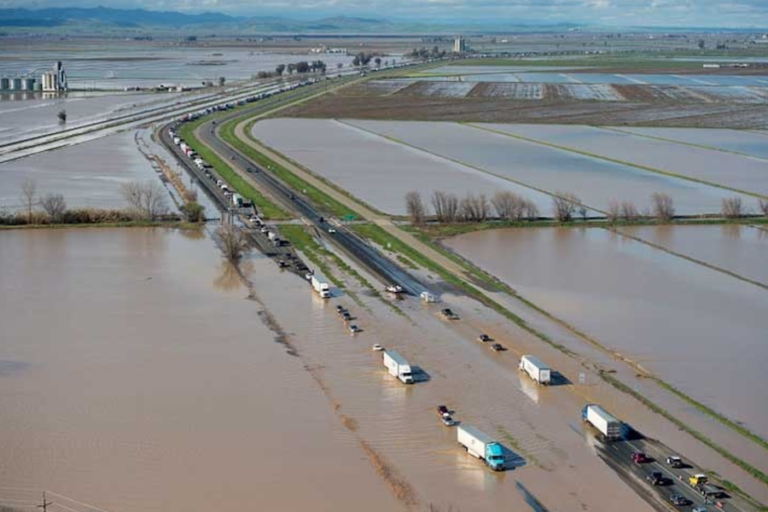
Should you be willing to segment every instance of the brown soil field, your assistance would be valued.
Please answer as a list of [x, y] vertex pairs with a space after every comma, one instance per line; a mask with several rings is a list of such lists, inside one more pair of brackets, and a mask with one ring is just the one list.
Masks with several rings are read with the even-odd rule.
[[400, 93], [389, 96], [378, 96], [370, 94], [355, 95], [351, 89], [342, 95], [331, 94], [281, 112], [281, 117], [372, 119], [450, 121], [607, 125], [757, 129], [768, 129], [768, 105], [735, 104], [674, 101], [669, 98], [649, 97], [640, 93], [633, 99], [630, 85], [618, 90], [630, 101], [622, 102], [542, 100], [535, 101], [504, 98], [448, 98], [413, 96]]

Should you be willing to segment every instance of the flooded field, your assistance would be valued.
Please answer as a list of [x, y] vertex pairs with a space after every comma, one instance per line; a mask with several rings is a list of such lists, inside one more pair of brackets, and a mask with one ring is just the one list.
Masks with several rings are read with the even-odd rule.
[[767, 384], [764, 369], [768, 349], [763, 341], [767, 323], [764, 312], [768, 306], [768, 293], [765, 289], [603, 229], [570, 229], [552, 228], [484, 231], [461, 236], [445, 242], [449, 247], [511, 285], [524, 297], [597, 339], [600, 343], [625, 355], [689, 395], [764, 436], [768, 435], [768, 412], [761, 404], [762, 396], [758, 393], [733, 391], [762, 389]]
[[[612, 162], [517, 139], [473, 127], [451, 123], [364, 121], [347, 121], [353, 125], [432, 153], [481, 170], [489, 174], [548, 192], [569, 191], [581, 198], [587, 206], [602, 210], [606, 209], [612, 200], [633, 201], [640, 210], [650, 205], [652, 193], [664, 192], [673, 197], [679, 214], [719, 213], [722, 198], [732, 196], [731, 192], [685, 180], [671, 177]], [[541, 213], [551, 214], [549, 207]]]
[[[242, 510], [245, 503], [257, 510], [393, 511], [400, 506], [360, 448], [357, 438], [338, 421], [324, 395], [298, 358], [289, 356], [260, 318], [263, 306], [246, 298], [249, 294], [206, 236], [145, 228], [0, 232], [0, 279], [5, 293], [0, 298], [0, 325], [4, 326], [0, 351], [0, 448], [2, 452], [0, 504], [35, 506], [41, 494], [26, 489], [52, 490], [53, 512], [106, 510], [110, 512], [141, 512]], [[321, 312], [305, 311], [307, 325]], [[273, 265], [258, 270], [278, 274]]]
[[621, 232], [648, 242], [668, 250], [694, 259], [768, 286], [768, 267], [765, 258], [768, 253], [768, 231], [745, 225], [723, 225], [719, 226], [649, 226], [620, 228]]
[[0, 164], [0, 208], [15, 210], [22, 206], [21, 185], [28, 178], [34, 179], [37, 183], [39, 197], [49, 193], [62, 193], [70, 207], [120, 208], [127, 205], [120, 194], [120, 184], [135, 181], [157, 180], [156, 174], [146, 157], [139, 151], [135, 138], [137, 132], [130, 131], [88, 142]]
[[750, 131], [742, 130], [712, 129], [657, 128], [627, 127], [622, 127], [617, 129], [641, 135], [663, 138], [684, 143], [711, 147], [727, 151], [742, 153], [761, 158], [768, 159], [768, 137], [762, 134]]
[[544, 215], [552, 203], [548, 196], [531, 189], [431, 154], [394, 142], [341, 122], [330, 120], [273, 119], [255, 123], [252, 133], [255, 137], [316, 173], [348, 191], [365, 202], [384, 212], [401, 215], [406, 213], [404, 195], [411, 190], [419, 190], [427, 201], [435, 189], [462, 195], [467, 191], [491, 195], [498, 189], [510, 190], [535, 202]]
[[599, 128], [582, 126], [544, 125], [525, 125], [491, 124], [486, 126], [492, 129], [564, 147], [663, 171], [749, 192], [768, 196], [768, 161], [660, 140]]

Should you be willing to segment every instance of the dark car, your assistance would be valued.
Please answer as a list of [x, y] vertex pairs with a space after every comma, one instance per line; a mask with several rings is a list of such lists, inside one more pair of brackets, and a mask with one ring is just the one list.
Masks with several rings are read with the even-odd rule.
[[671, 503], [676, 506], [681, 507], [682, 507], [686, 506], [690, 504], [690, 501], [686, 498], [678, 494], [674, 494], [669, 497]]
[[653, 472], [647, 476], [647, 480], [653, 485], [655, 486], [659, 486], [664, 484], [665, 480], [662, 473], [657, 471]]
[[506, 349], [504, 346], [498, 343], [494, 343], [491, 347], [494, 351], [499, 352], [505, 351]]
[[440, 405], [437, 407], [437, 411], [440, 416], [442, 416], [450, 413], [448, 408], [444, 405]]
[[341, 305], [336, 305], [335, 310], [340, 314], [342, 313], [347, 310]]
[[441, 310], [442, 315], [446, 318], [450, 320], [453, 320], [458, 319], [458, 315], [457, 315], [449, 308], [445, 308]]
[[478, 337], [479, 341], [484, 342], [488, 342], [493, 341], [491, 337], [489, 335], [485, 334], [480, 334]]

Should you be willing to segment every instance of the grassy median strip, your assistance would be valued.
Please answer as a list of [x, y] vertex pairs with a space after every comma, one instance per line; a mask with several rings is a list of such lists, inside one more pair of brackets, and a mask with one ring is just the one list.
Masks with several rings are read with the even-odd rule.
[[213, 151], [203, 144], [195, 137], [194, 132], [206, 119], [202, 119], [184, 124], [179, 130], [179, 135], [201, 158], [212, 166], [216, 171], [236, 192], [254, 203], [262, 217], [273, 220], [290, 218], [289, 214], [273, 203], [246, 181], [225, 162], [216, 155]]

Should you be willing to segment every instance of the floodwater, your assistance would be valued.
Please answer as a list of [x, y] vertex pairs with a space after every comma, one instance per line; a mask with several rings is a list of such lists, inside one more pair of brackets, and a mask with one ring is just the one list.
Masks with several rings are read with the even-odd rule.
[[768, 346], [764, 343], [767, 321], [768, 293], [762, 288], [600, 228], [584, 229], [553, 228], [549, 229], [516, 229], [485, 231], [460, 236], [446, 242], [449, 247], [512, 286], [524, 297], [597, 339], [601, 344], [626, 355], [687, 394], [764, 436], [768, 435], [768, 412], [765, 408], [762, 394], [740, 391], [763, 389], [768, 383], [764, 369], [768, 354]]
[[139, 151], [135, 138], [137, 132], [130, 131], [67, 147], [0, 164], [0, 208], [14, 210], [22, 208], [21, 186], [27, 178], [36, 180], [38, 196], [53, 193], [63, 194], [68, 205], [72, 207], [121, 208], [127, 205], [120, 192], [121, 185], [127, 182], [156, 180], [156, 174], [147, 158]]
[[611, 130], [582, 126], [546, 125], [513, 125], [491, 124], [486, 126], [492, 129], [523, 136], [550, 144], [554, 144], [597, 155], [622, 161], [741, 190], [768, 196], [768, 162], [764, 160], [671, 142], [643, 137]]
[[[605, 211], [612, 200], [632, 201], [639, 210], [649, 206], [652, 193], [664, 192], [673, 197], [678, 214], [719, 213], [722, 199], [735, 194], [720, 189], [643, 170], [633, 167], [553, 148], [470, 126], [451, 123], [428, 122], [364, 121], [348, 121], [353, 125], [482, 170], [489, 174], [512, 180], [535, 189], [554, 193], [562, 191], [572, 192], [588, 206]], [[541, 212], [551, 216], [551, 207]]]
[[761, 158], [768, 159], [768, 138], [761, 134], [752, 131], [721, 129], [660, 128], [630, 127], [621, 127], [616, 129], [637, 134], [677, 141], [684, 143], [707, 146], [729, 151], [737, 152]]
[[206, 235], [157, 229], [0, 231], [0, 323], [3, 327], [0, 348], [0, 449], [4, 455], [0, 471], [0, 505], [11, 499], [39, 500], [40, 495], [23, 489], [45, 489], [55, 492], [53, 511], [93, 512], [93, 507], [112, 512], [223, 511], [369, 510], [385, 512], [399, 509], [398, 503], [359, 448], [359, 441], [339, 423], [321, 390], [297, 357], [291, 357], [261, 320], [262, 305], [247, 299], [249, 293]]
[[549, 197], [539, 192], [471, 168], [389, 140], [339, 121], [302, 119], [271, 119], [255, 123], [252, 134], [258, 139], [344, 189], [381, 211], [399, 215], [406, 213], [404, 197], [407, 192], [417, 189], [427, 203], [434, 190], [441, 190], [461, 195], [468, 191], [490, 195], [500, 189], [512, 191], [536, 203], [542, 213], [547, 215], [551, 202]]
[[705, 225], [703, 226], [652, 226], [622, 227], [620, 231], [676, 253], [686, 256], [768, 286], [768, 265], [765, 260], [768, 253], [768, 232], [751, 226], [743, 225]]

